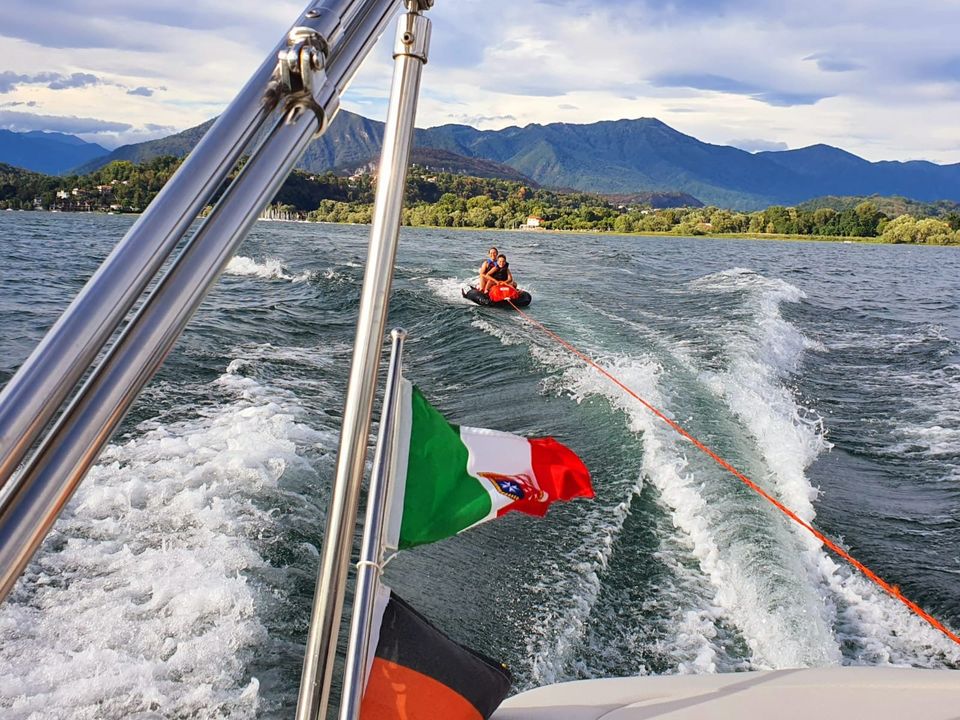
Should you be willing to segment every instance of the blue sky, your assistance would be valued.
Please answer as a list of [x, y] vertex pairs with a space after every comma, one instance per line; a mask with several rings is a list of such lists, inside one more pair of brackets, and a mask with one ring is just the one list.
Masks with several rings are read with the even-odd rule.
[[[942, 163], [960, 163], [960, 3], [956, 0], [804, 0], [595, 0], [435, 0], [431, 60], [425, 72], [419, 126], [459, 122], [489, 129], [532, 123], [581, 122], [654, 116], [679, 130], [709, 142], [736, 145], [749, 150], [796, 148], [824, 141], [873, 160], [926, 159]], [[306, 3], [285, 1], [213, 0], [140, 4], [122, 0], [48, 1], [5, 0], [0, 35], [0, 127], [17, 130], [46, 129], [73, 133], [108, 146], [158, 137], [199, 123], [220, 112]], [[382, 119], [390, 76], [392, 30], [365, 64], [344, 99], [342, 107]]]

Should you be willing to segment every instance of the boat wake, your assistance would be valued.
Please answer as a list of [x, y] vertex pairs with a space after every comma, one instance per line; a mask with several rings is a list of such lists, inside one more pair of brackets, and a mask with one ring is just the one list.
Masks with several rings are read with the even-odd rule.
[[[655, 559], [672, 567], [670, 627], [661, 628], [657, 646], [671, 648], [666, 672], [702, 672], [861, 663], [936, 666], [955, 663], [960, 655], [946, 639], [847, 567], [836, 564], [813, 537], [789, 521], [687, 443], [625, 393], [526, 326], [480, 318], [472, 324], [508, 345], [529, 343], [531, 357], [548, 372], [543, 390], [568, 395], [579, 402], [602, 397], [642, 442], [642, 479], [625, 502], [600, 508], [602, 535], [591, 532], [582, 545], [585, 556], [598, 556], [584, 567], [575, 565], [566, 580], [551, 577], [548, 582], [566, 584], [574, 598], [564, 612], [548, 617], [530, 647], [531, 674], [539, 683], [610, 673], [611, 667], [599, 651], [591, 652], [591, 626], [634, 623], [633, 631], [619, 631], [620, 653], [651, 654], [636, 647], [651, 634], [641, 626], [655, 618], [649, 606], [631, 621], [604, 605], [605, 584], [618, 572], [616, 538], [644, 481], [655, 489], [655, 501], [669, 522], [660, 526], [668, 535]], [[601, 309], [578, 308], [577, 314], [553, 323], [552, 329], [572, 338], [614, 375], [700, 437], [805, 520], [814, 521], [817, 493], [805, 471], [829, 446], [819, 414], [800, 403], [790, 385], [805, 351], [823, 349], [782, 316], [781, 306], [801, 302], [804, 294], [795, 287], [741, 268], [703, 277], [689, 284], [688, 293], [707, 306], [723, 308], [694, 343], [669, 336]], [[641, 664], [630, 671], [643, 672], [651, 668]]]

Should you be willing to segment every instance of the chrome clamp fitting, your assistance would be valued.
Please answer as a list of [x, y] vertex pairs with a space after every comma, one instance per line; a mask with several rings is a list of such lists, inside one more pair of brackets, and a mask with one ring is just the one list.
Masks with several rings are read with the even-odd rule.
[[288, 34], [286, 47], [279, 51], [277, 68], [265, 96], [265, 101], [274, 107], [282, 101], [289, 121], [305, 111], [315, 112], [319, 122], [318, 135], [324, 131], [339, 107], [339, 94], [326, 75], [326, 63], [332, 48], [341, 40], [344, 33], [340, 17], [322, 6], [306, 12], [299, 23]]
[[394, 58], [405, 55], [420, 59], [423, 63], [427, 64], [431, 30], [431, 21], [420, 13], [433, 6], [433, 0], [408, 0], [408, 13], [402, 18], [398, 28], [393, 55]]

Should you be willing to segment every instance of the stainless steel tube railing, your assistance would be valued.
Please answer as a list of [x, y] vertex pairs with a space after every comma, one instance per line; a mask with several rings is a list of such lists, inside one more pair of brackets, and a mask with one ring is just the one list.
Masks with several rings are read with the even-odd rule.
[[[239, 159], [243, 151], [274, 109], [264, 98], [264, 91], [276, 69], [279, 43], [140, 218], [136, 222], [0, 394], [0, 486], [8, 480], [49, 421], [196, 218]], [[396, 2], [361, 3], [355, 0], [332, 0], [312, 3], [293, 26], [301, 26], [310, 14], [322, 10], [331, 18], [343, 18], [363, 12], [397, 11]], [[355, 64], [363, 59], [348, 57], [346, 53], [368, 52], [370, 46], [355, 34], [340, 57], [347, 57], [350, 77], [355, 70]]]
[[[144, 385], [152, 377], [260, 212], [274, 195], [319, 128], [325, 127], [338, 106], [340, 90], [347, 84], [360, 63], [351, 53], [368, 53], [398, 5], [393, 1], [335, 0], [310, 9], [300, 19], [301, 27], [291, 31], [287, 44], [295, 50], [300, 48], [311, 22], [337, 35], [338, 44], [324, 60], [308, 52], [302, 89], [287, 98], [292, 102], [283, 119], [276, 125], [153, 292], [11, 486], [0, 496], [0, 601], [6, 596], [61, 510]], [[89, 293], [101, 299], [110, 293], [97, 285]], [[260, 88], [261, 96], [270, 83], [271, 73]], [[52, 378], [42, 378], [45, 387], [55, 384]], [[340, 18], [348, 18], [345, 28]], [[108, 282], [109, 274], [98, 282]]]

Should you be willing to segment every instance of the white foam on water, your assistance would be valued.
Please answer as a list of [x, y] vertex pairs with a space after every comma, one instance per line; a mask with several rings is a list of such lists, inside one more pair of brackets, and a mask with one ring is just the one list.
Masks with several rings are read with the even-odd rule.
[[[844, 564], [838, 565], [828, 556], [822, 554], [820, 573], [839, 606], [837, 634], [847, 647], [847, 662], [854, 664], [936, 667], [960, 665], [960, 648], [880, 589]], [[960, 434], [956, 430], [960, 417], [960, 366], [948, 365], [938, 369], [917, 373], [889, 370], [873, 380], [876, 386], [891, 390], [890, 403], [903, 402], [902, 410], [889, 418], [888, 426], [880, 438], [884, 453], [923, 462], [923, 483], [932, 485], [940, 482], [957, 483], [960, 479], [960, 470], [954, 462], [960, 454]], [[869, 347], [887, 351], [894, 346], [908, 349], [932, 340], [943, 340], [937, 328], [920, 327], [913, 336], [876, 334], [848, 340], [852, 347]]]
[[952, 342], [943, 326], [934, 324], [922, 324], [908, 332], [894, 331], [878, 332], [874, 329], [867, 330], [856, 327], [845, 328], [842, 336], [831, 338], [829, 345], [831, 349], [848, 349], [874, 351], [879, 351], [885, 354], [909, 352], [934, 341]]
[[[920, 374], [901, 375], [895, 379], [897, 387], [906, 391], [903, 403], [910, 408], [909, 420], [901, 420], [891, 429], [893, 444], [889, 451], [912, 458], [917, 454], [952, 465], [952, 461], [960, 455], [960, 365], [952, 364], [941, 368]], [[899, 417], [908, 413], [897, 413]]]
[[724, 328], [723, 333], [725, 345], [730, 359], [727, 369], [719, 373], [702, 373], [702, 381], [725, 401], [753, 436], [772, 475], [779, 499], [806, 521], [811, 522], [815, 514], [813, 504], [818, 494], [805, 475], [805, 470], [830, 444], [825, 440], [823, 422], [818, 415], [799, 406], [788, 386], [789, 375], [797, 369], [805, 350], [819, 346], [811, 342], [794, 326], [782, 317], [779, 306], [786, 302], [798, 302], [805, 296], [799, 289], [780, 280], [771, 280], [743, 270], [736, 273], [722, 273], [698, 281], [699, 289], [723, 292], [749, 290], [746, 303], [754, 318], [744, 326]]
[[[819, 416], [798, 404], [787, 384], [791, 373], [798, 369], [804, 350], [825, 348], [813, 342], [781, 316], [781, 304], [799, 302], [805, 297], [801, 290], [781, 280], [771, 279], [742, 268], [702, 278], [695, 283], [702, 292], [746, 292], [745, 305], [753, 317], [744, 325], [725, 327], [722, 332], [730, 360], [727, 369], [719, 373], [703, 373], [703, 380], [733, 411], [752, 435], [770, 471], [769, 479], [778, 498], [805, 521], [812, 522], [815, 515], [813, 503], [818, 493], [806, 477], [805, 470], [830, 444], [825, 440], [823, 422]], [[803, 545], [808, 576], [814, 586], [820, 584], [825, 558], [816, 539], [805, 531], [790, 525]], [[835, 607], [829, 602], [822, 604], [821, 614], [824, 623], [832, 626], [835, 621]]]
[[[502, 345], [507, 346], [525, 344], [530, 341], [529, 334], [515, 322], [500, 322], [492, 321], [481, 314], [471, 322], [472, 326], [500, 340]], [[531, 344], [530, 349], [532, 354], [543, 352], [543, 348]], [[558, 353], [558, 359], [563, 357], [563, 353]]]
[[[322, 352], [315, 346], [276, 346], [269, 343], [250, 343], [241, 345], [238, 349], [240, 356], [231, 362], [227, 373], [241, 376], [248, 375], [257, 379], [260, 367], [265, 366], [273, 370], [270, 382], [272, 392], [289, 391], [303, 398], [310, 398], [304, 402], [310, 413], [313, 424], [329, 437], [336, 437], [339, 432], [340, 419], [331, 414], [332, 409], [339, 408], [342, 402], [342, 392], [323, 379], [335, 368], [350, 362], [353, 348], [348, 342], [323, 343]], [[333, 440], [332, 447], [336, 447], [337, 442]]]
[[[960, 454], [960, 364], [951, 361], [960, 351], [960, 346], [940, 325], [924, 324], [910, 329], [885, 332], [846, 332], [843, 337], [831, 339], [830, 348], [865, 353], [881, 357], [907, 355], [908, 370], [898, 363], [873, 369], [871, 389], [898, 406], [898, 412], [874, 420], [875, 426], [883, 430], [877, 438], [883, 445], [883, 452], [896, 457], [935, 462], [927, 464], [924, 480], [928, 482], [954, 481], [960, 477], [960, 469], [954, 461]], [[924, 358], [922, 368], [916, 368], [916, 361], [910, 363], [910, 355]]]
[[4, 718], [125, 718], [139, 715], [175, 718], [255, 718], [262, 705], [258, 679], [247, 674], [247, 662], [269, 642], [260, 618], [273, 596], [249, 577], [266, 564], [258, 552], [258, 538], [275, 523], [274, 513], [255, 504], [254, 498], [277, 487], [286, 472], [314, 473], [300, 453], [330, 439], [306, 426], [294, 397], [235, 374], [238, 367], [214, 382], [224, 397], [222, 406], [201, 410], [197, 418], [168, 425], [144, 423], [132, 439], [108, 447], [75, 495], [6, 604], [0, 610], [0, 706]]
[[840, 565], [824, 553], [820, 558], [820, 575], [838, 605], [837, 637], [847, 647], [844, 664], [867, 665], [910, 666], [932, 668], [942, 668], [947, 663], [954, 667], [960, 665], [960, 648], [940, 632], [888, 595], [873, 583], [844, 565]]
[[349, 352], [350, 348], [347, 344], [337, 344], [326, 346], [324, 353], [318, 352], [317, 347], [307, 346], [300, 347], [290, 346], [277, 346], [270, 343], [255, 343], [243, 345], [240, 349], [242, 356], [233, 360], [227, 369], [227, 375], [239, 375], [238, 370], [253, 363], [262, 361], [295, 363], [320, 369], [327, 369], [334, 366], [337, 362], [336, 353]]
[[[322, 277], [327, 280], [331, 281], [335, 284], [340, 285], [356, 285], [358, 282], [356, 277], [347, 272], [342, 272], [332, 268], [328, 268], [322, 272]], [[354, 266], [348, 263], [347, 262], [346, 267], [352, 267]]]
[[[631, 431], [641, 434], [644, 448], [643, 469], [669, 509], [674, 526], [687, 538], [702, 571], [710, 580], [714, 596], [711, 601], [740, 632], [750, 647], [752, 667], [776, 668], [840, 662], [839, 650], [816, 604], [816, 593], [803, 591], [802, 582], [789, 583], [789, 576], [778, 568], [756, 568], [755, 540], [738, 539], [732, 544], [721, 544], [717, 533], [734, 521], [733, 527], [750, 521], [749, 517], [732, 518], [727, 514], [739, 509], [731, 502], [707, 502], [705, 483], [727, 482], [726, 478], [702, 477], [687, 460], [687, 453], [697, 452], [651, 413], [594, 371], [584, 368], [574, 372], [566, 387], [577, 397], [604, 395], [629, 418]], [[644, 363], [625, 356], [606, 362], [608, 371], [654, 405], [663, 408], [665, 400]], [[699, 653], [700, 661], [686, 662], [690, 669], [698, 672], [711, 670], [711, 661], [703, 662], [721, 651], [712, 645], [716, 630], [715, 622], [710, 622], [710, 630], [698, 636], [705, 652]]]
[[[840, 662], [839, 647], [830, 629], [831, 609], [819, 601], [818, 592], [799, 579], [787, 591], [783, 587], [783, 569], [778, 573], [757, 572], [754, 549], [748, 541], [729, 547], [719, 544], [717, 533], [727, 519], [721, 513], [737, 509], [709, 506], [701, 484], [707, 481], [688, 467], [687, 452], [692, 449], [646, 409], [591, 368], [586, 368], [559, 347], [531, 344], [531, 355], [549, 367], [565, 369], [561, 377], [547, 381], [547, 389], [561, 389], [579, 400], [592, 396], [605, 397], [628, 416], [631, 430], [642, 435], [644, 452], [643, 471], [660, 493], [675, 526], [683, 533], [703, 573], [710, 579], [713, 594], [708, 607], [695, 609], [686, 631], [676, 635], [679, 665], [683, 671], [702, 672], [715, 670], [723, 649], [716, 645], [718, 619], [721, 614], [737, 627], [751, 648], [753, 667], [789, 667]], [[667, 407], [659, 389], [660, 369], [648, 359], [620, 355], [608, 358], [604, 363], [609, 371], [656, 406]], [[515, 325], [494, 325], [483, 319], [473, 323], [508, 344], [526, 340]], [[792, 461], [802, 469], [815, 453], [801, 443], [797, 445], [804, 452]], [[750, 283], [762, 282], [752, 273], [737, 271], [723, 274], [736, 279], [746, 277]], [[791, 354], [774, 344], [770, 350], [783, 353], [776, 361], [782, 365]], [[796, 472], [785, 456], [781, 464]], [[771, 377], [763, 375], [761, 384]], [[804, 483], [808, 495], [811, 487]]]
[[903, 438], [902, 442], [891, 446], [890, 451], [900, 454], [912, 454], [919, 450], [928, 457], [946, 459], [951, 459], [960, 455], [960, 412], [940, 410], [931, 420], [932, 424], [905, 423], [897, 429], [897, 433]]
[[445, 301], [460, 304], [467, 304], [472, 305], [472, 302], [462, 297], [461, 289], [466, 289], [472, 284], [476, 284], [476, 276], [466, 279], [456, 277], [442, 278], [426, 278], [426, 285], [436, 296]]
[[[661, 570], [646, 588], [640, 590], [645, 599], [638, 605], [624, 606], [613, 596], [591, 609], [590, 625], [592, 634], [587, 638], [590, 660], [575, 659], [572, 665], [579, 677], [603, 677], [628, 673], [647, 674], [653, 671], [682, 674], [699, 674], [749, 669], [750, 665], [728, 648], [734, 639], [723, 621], [723, 610], [709, 601], [713, 594], [709, 578], [700, 571], [693, 559], [693, 546], [685, 536], [674, 531], [670, 514], [655, 489], [650, 493], [654, 501], [663, 510], [662, 514], [645, 516], [655, 526], [647, 530], [656, 533], [658, 547], [652, 554]], [[649, 482], [645, 472], [638, 487]], [[646, 663], [655, 663], [658, 669], [652, 670]], [[648, 576], [642, 570], [639, 577]]]
[[[800, 302], [804, 296], [799, 289], [781, 280], [770, 279], [742, 269], [701, 278], [696, 284], [701, 292], [746, 292], [744, 304], [753, 317], [743, 325], [729, 325], [721, 331], [730, 360], [726, 369], [718, 373], [702, 373], [702, 382], [728, 405], [752, 436], [769, 472], [766, 480], [777, 498], [806, 522], [812, 522], [815, 515], [813, 503], [818, 494], [806, 476], [806, 469], [830, 444], [825, 440], [823, 421], [818, 415], [800, 406], [787, 385], [790, 374], [798, 368], [804, 351], [821, 345], [812, 342], [781, 316], [781, 304]], [[809, 596], [806, 601], [808, 617], [825, 651], [823, 659], [832, 663], [840, 660], [837, 643], [827, 638], [836, 620], [836, 609], [832, 601], [820, 602]], [[801, 544], [810, 590], [823, 582], [824, 559], [819, 541], [807, 532], [784, 520]]]
[[[571, 667], [584, 676], [591, 676], [591, 669], [577, 660], [577, 654], [584, 641], [590, 620], [602, 589], [602, 574], [607, 568], [633, 502], [642, 491], [643, 481], [639, 477], [635, 483], [624, 488], [624, 499], [613, 508], [591, 505], [587, 511], [588, 518], [582, 523], [582, 542], [570, 556], [525, 588], [530, 594], [547, 596], [527, 637], [526, 650], [529, 667], [529, 686], [533, 687], [573, 679]], [[472, 325], [498, 339], [506, 346], [528, 343], [531, 356], [546, 367], [565, 370], [560, 376], [547, 377], [542, 384], [547, 392], [565, 392], [567, 374], [581, 372], [579, 362], [561, 348], [530, 343], [529, 328], [516, 322], [498, 323], [480, 317], [473, 320]], [[714, 649], [705, 646], [705, 635], [680, 632], [677, 637], [675, 653], [686, 658], [694, 666], [698, 661], [713, 667]], [[678, 613], [690, 623], [699, 612], [678, 607]], [[656, 367], [649, 366], [650, 373], [656, 373]]]
[[284, 280], [294, 282], [303, 282], [310, 279], [312, 273], [306, 272], [293, 275], [286, 269], [281, 260], [272, 258], [267, 258], [260, 262], [248, 257], [238, 255], [231, 258], [224, 272], [230, 275], [257, 277], [267, 279]]
[[661, 636], [659, 643], [661, 653], [675, 661], [677, 674], [700, 674], [748, 670], [751, 663], [731, 654], [725, 647], [731, 639], [723, 625], [724, 611], [717, 604], [703, 604], [703, 598], [711, 596], [710, 578], [701, 572], [695, 572], [684, 562], [694, 554], [694, 547], [686, 536], [670, 534], [664, 527], [657, 558], [671, 568], [673, 578], [672, 587], [663, 590], [659, 601]]
[[[554, 601], [554, 607], [542, 613], [527, 648], [535, 685], [572, 679], [568, 670], [573, 667], [580, 676], [593, 677], [593, 670], [576, 657], [602, 589], [602, 574], [611, 560], [614, 544], [620, 535], [631, 505], [642, 489], [644, 478], [651, 479], [659, 489], [662, 485], [651, 471], [664, 469], [652, 459], [658, 455], [656, 448], [650, 446], [644, 435], [643, 475], [628, 491], [628, 497], [613, 509], [598, 507], [590, 511], [591, 519], [584, 523], [583, 543], [569, 563], [556, 569], [555, 576], [543, 580], [552, 588], [560, 587], [562, 599]], [[695, 547], [684, 538], [678, 545], [673, 538], [661, 538], [658, 554], [661, 561], [669, 565], [676, 576], [669, 605], [662, 608], [664, 616], [656, 620], [666, 635], [663, 641], [679, 673], [715, 672], [718, 668], [733, 669], [717, 640], [723, 634], [718, 627], [721, 612], [713, 605], [699, 605], [705, 577], [682, 566], [680, 555], [688, 557]], [[540, 362], [550, 367], [563, 369], [561, 375], [546, 379], [544, 385], [547, 390], [569, 393], [579, 402], [591, 396], [611, 396], [605, 380], [564, 352], [531, 344], [531, 354]], [[661, 369], [651, 361], [624, 359], [613, 371], [633, 385], [643, 387], [655, 396]]]

